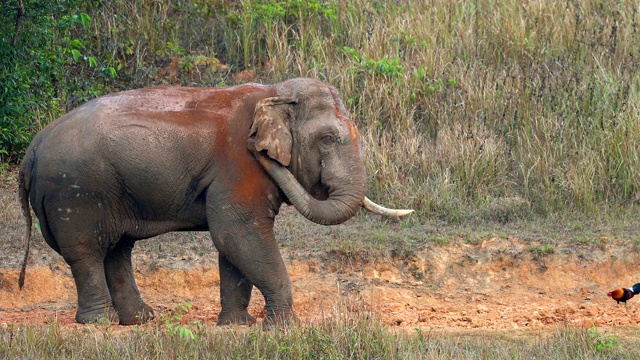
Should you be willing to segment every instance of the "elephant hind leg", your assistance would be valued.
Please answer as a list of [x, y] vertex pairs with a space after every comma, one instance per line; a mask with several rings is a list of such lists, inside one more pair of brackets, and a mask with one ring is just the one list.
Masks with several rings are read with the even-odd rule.
[[244, 325], [251, 325], [256, 322], [255, 318], [248, 313], [247, 309], [250, 301], [253, 284], [220, 252], [219, 257], [220, 287], [220, 296], [222, 308], [217, 324], [218, 326], [235, 324]]
[[36, 213], [39, 219], [43, 221], [42, 227], [44, 236], [48, 244], [62, 255], [66, 263], [70, 266], [76, 287], [78, 300], [78, 307], [75, 320], [80, 323], [88, 323], [106, 320], [115, 323], [121, 322], [113, 305], [105, 274], [105, 258], [108, 248], [108, 244], [114, 243], [119, 237], [117, 229], [105, 226], [107, 223], [105, 213], [95, 198], [86, 196], [87, 192], [71, 192], [58, 189], [59, 193], [56, 197], [42, 198], [41, 205]]
[[134, 276], [131, 261], [131, 256], [134, 244], [134, 240], [123, 238], [113, 249], [109, 251], [104, 261], [104, 267], [106, 280], [113, 305], [118, 314], [120, 324], [124, 325], [139, 324], [147, 321], [155, 317], [155, 311], [142, 300]]
[[76, 321], [83, 324], [97, 322], [103, 319], [113, 323], [119, 323], [118, 315], [113, 307], [110, 295], [107, 286], [104, 274], [104, 270], [100, 259], [85, 258], [77, 261], [67, 261], [70, 265], [72, 273], [76, 286], [78, 298], [78, 307], [76, 315]]
[[103, 251], [95, 246], [95, 240], [81, 232], [76, 231], [73, 227], [67, 227], [57, 222], [50, 233], [50, 241], [60, 244], [59, 249], [66, 263], [70, 266], [77, 292], [78, 307], [75, 320], [79, 323], [89, 323], [106, 320], [113, 323], [119, 323], [118, 315], [113, 306], [105, 275], [104, 265], [103, 261], [104, 257]]

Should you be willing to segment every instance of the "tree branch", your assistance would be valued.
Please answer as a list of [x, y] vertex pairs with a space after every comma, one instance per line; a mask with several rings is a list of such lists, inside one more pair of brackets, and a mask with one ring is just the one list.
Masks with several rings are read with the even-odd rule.
[[18, 4], [16, 17], [15, 24], [15, 29], [12, 42], [14, 46], [15, 45], [17, 44], [17, 40], [19, 31], [20, 21], [23, 16], [24, 16], [25, 12], [25, 8], [23, 2], [23, 0], [18, 0]]

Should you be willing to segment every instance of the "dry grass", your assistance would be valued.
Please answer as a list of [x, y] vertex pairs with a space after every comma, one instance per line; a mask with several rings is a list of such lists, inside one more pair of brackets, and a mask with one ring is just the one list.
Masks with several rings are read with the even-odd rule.
[[[610, 209], [618, 210], [640, 204], [640, 142], [639, 97], [640, 37], [637, 8], [632, 2], [580, 0], [570, 1], [427, 1], [373, 2], [361, 0], [299, 1], [240, 1], [200, 0], [188, 2], [119, 1], [103, 2], [86, 10], [92, 18], [90, 34], [79, 33], [76, 37], [92, 36], [91, 48], [86, 50], [119, 72], [110, 88], [129, 88], [161, 83], [201, 86], [229, 85], [249, 80], [270, 83], [297, 76], [318, 77], [338, 87], [363, 135], [371, 183], [370, 196], [381, 202], [418, 209], [422, 215], [453, 221], [477, 218], [481, 213], [484, 220], [504, 219], [490, 210], [507, 198], [520, 203], [508, 219], [572, 212], [594, 216]], [[173, 60], [173, 70], [166, 72]]]
[[141, 326], [129, 331], [112, 332], [108, 325], [84, 326], [81, 330], [71, 331], [63, 328], [56, 322], [43, 326], [12, 326], [0, 329], [0, 356], [6, 358], [127, 359], [149, 358], [214, 359], [255, 359], [259, 358], [278, 359], [512, 359], [516, 358], [567, 359], [633, 359], [638, 357], [638, 340], [622, 339], [616, 336], [600, 334], [595, 328], [585, 330], [572, 328], [559, 329], [547, 336], [539, 336], [536, 340], [519, 338], [502, 333], [471, 334], [453, 334], [418, 331], [394, 332], [387, 329], [376, 320], [364, 315], [357, 318], [341, 318], [314, 326], [299, 326], [273, 331], [263, 331], [256, 327], [245, 329], [220, 329], [199, 326], [195, 324], [172, 325], [184, 330], [181, 336], [171, 328]]
[[518, 358], [565, 359], [633, 359], [639, 357], [637, 341], [599, 333], [595, 328], [590, 329], [560, 328], [549, 335], [521, 338], [502, 333], [468, 334], [452, 334], [419, 330], [408, 332], [394, 332], [387, 329], [369, 313], [356, 317], [347, 317], [337, 314], [336, 319], [312, 326], [301, 325], [274, 331], [263, 331], [257, 327], [220, 329], [200, 326], [196, 323], [136, 327], [131, 330], [113, 332], [107, 324], [88, 325], [79, 330], [64, 329], [56, 321], [44, 326], [11, 326], [0, 328], [0, 354], [3, 358], [130, 359], [147, 358], [214, 359], [237, 359], [258, 358], [281, 359], [510, 359]]

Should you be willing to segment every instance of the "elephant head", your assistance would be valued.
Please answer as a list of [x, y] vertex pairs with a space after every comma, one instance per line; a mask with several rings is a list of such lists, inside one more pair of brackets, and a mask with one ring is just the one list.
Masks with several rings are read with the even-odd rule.
[[278, 96], [261, 99], [256, 106], [248, 146], [264, 168], [277, 183], [288, 199], [303, 216], [316, 223], [326, 225], [339, 224], [352, 217], [361, 206], [375, 213], [390, 216], [406, 215], [414, 210], [394, 210], [385, 208], [372, 202], [365, 197], [366, 187], [365, 166], [363, 162], [358, 130], [350, 119], [336, 89], [317, 80], [309, 79], [293, 79], [277, 85]]

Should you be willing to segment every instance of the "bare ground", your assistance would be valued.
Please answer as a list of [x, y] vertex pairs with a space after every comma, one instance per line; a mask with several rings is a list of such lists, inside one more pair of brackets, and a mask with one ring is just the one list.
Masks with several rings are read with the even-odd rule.
[[[508, 333], [548, 333], [563, 326], [596, 327], [602, 330], [637, 337], [640, 318], [640, 298], [619, 306], [605, 295], [612, 289], [640, 282], [637, 266], [639, 256], [635, 227], [614, 235], [593, 233], [587, 237], [549, 238], [543, 230], [536, 232], [519, 230], [517, 225], [498, 226], [495, 231], [468, 232], [457, 229], [437, 229], [437, 225], [386, 221], [361, 215], [338, 227], [323, 227], [310, 224], [286, 206], [279, 217], [276, 230], [294, 287], [295, 311], [304, 323], [314, 323], [342, 314], [378, 316], [389, 328], [439, 330], [448, 332], [493, 331]], [[34, 237], [25, 286], [21, 291], [16, 284], [23, 251], [23, 221], [14, 198], [15, 181], [10, 174], [0, 185], [0, 325], [51, 322], [55, 318], [63, 325], [73, 327], [76, 297], [74, 284], [68, 267], [54, 251], [48, 248], [39, 234]], [[148, 304], [160, 310], [187, 302], [193, 306], [188, 319], [214, 324], [219, 310], [219, 279], [216, 253], [206, 232], [183, 234], [169, 234], [153, 239], [139, 242], [134, 251], [135, 275], [143, 297]], [[255, 289], [250, 312], [260, 320], [263, 316], [264, 300]]]

